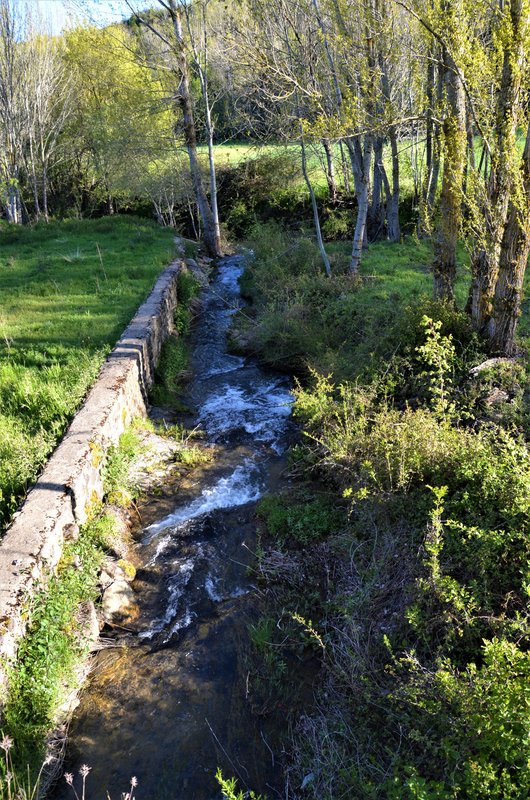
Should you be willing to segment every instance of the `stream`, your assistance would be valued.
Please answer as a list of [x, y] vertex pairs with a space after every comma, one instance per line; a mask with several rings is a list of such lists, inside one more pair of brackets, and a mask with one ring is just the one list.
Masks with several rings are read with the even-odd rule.
[[[280, 763], [282, 730], [266, 718], [253, 715], [246, 694], [248, 671], [244, 655], [249, 643], [248, 626], [255, 600], [251, 566], [256, 546], [255, 505], [260, 496], [277, 488], [285, 464], [284, 455], [292, 431], [290, 381], [284, 376], [262, 370], [252, 359], [231, 355], [226, 351], [226, 335], [233, 314], [242, 306], [238, 282], [243, 270], [242, 256], [223, 258], [210, 287], [204, 291], [202, 309], [192, 340], [192, 378], [183, 401], [194, 410], [195, 422], [205, 433], [205, 441], [216, 446], [214, 462], [194, 469], [188, 479], [160, 487], [141, 505], [142, 527], [138, 534], [136, 593], [139, 613], [125, 631], [116, 630], [116, 646], [101, 651], [72, 721], [65, 770], [77, 773], [81, 764], [91, 765], [85, 800], [117, 799], [128, 789], [131, 776], [137, 777], [136, 800], [216, 800], [221, 796], [214, 772], [221, 766], [225, 777], [237, 776], [240, 788], [264, 793], [270, 798], [282, 796]], [[57, 800], [74, 797], [62, 779], [54, 795]]]

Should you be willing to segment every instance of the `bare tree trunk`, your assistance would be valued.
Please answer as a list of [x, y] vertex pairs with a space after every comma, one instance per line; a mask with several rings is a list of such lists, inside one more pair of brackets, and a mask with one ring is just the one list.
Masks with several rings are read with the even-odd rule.
[[49, 222], [48, 197], [48, 185], [47, 166], [46, 159], [43, 159], [42, 168], [42, 203], [44, 216], [47, 223]]
[[433, 43], [428, 64], [427, 77], [427, 109], [426, 113], [427, 119], [426, 142], [426, 173], [421, 205], [421, 215], [419, 223], [420, 234], [429, 234], [432, 229], [432, 219], [436, 198], [440, 168], [441, 154], [441, 134], [440, 125], [433, 119], [435, 104], [441, 102], [443, 95], [443, 71], [440, 66], [436, 76], [436, 64], [438, 49]]
[[521, 196], [517, 202], [511, 201], [501, 244], [498, 279], [495, 288], [492, 311], [487, 330], [492, 352], [510, 356], [515, 352], [515, 331], [521, 311], [524, 277], [530, 252], [530, 125], [529, 123], [521, 167], [522, 177]]
[[175, 0], [168, 0], [171, 17], [175, 36], [177, 61], [180, 75], [180, 82], [176, 98], [182, 112], [185, 142], [189, 160], [192, 184], [199, 212], [202, 219], [204, 241], [208, 254], [213, 257], [218, 257], [222, 254], [216, 234], [214, 219], [202, 182], [202, 178], [197, 153], [197, 141], [192, 102], [189, 85], [187, 59], [183, 39], [180, 11]]
[[214, 144], [214, 126], [211, 113], [212, 109], [209, 97], [208, 74], [208, 41], [206, 12], [207, 2], [203, 1], [201, 8], [202, 14], [202, 49], [204, 61], [204, 67], [201, 61], [193, 33], [188, 5], [184, 5], [190, 39], [192, 43], [195, 67], [198, 73], [204, 110], [206, 135], [208, 150], [210, 195], [210, 200], [217, 251], [221, 254], [221, 235], [218, 205], [217, 179], [216, 174]]
[[348, 163], [348, 159], [345, 157], [343, 141], [340, 141], [341, 163], [343, 176], [344, 190], [347, 195], [351, 194], [350, 177]]
[[444, 164], [440, 202], [440, 216], [435, 241], [435, 255], [433, 267], [434, 287], [434, 298], [454, 303], [454, 285], [456, 277], [456, 252], [462, 217], [462, 187], [466, 147], [466, 113], [464, 89], [453, 60], [449, 53], [444, 52], [444, 67], [448, 108], [443, 126], [444, 140]]
[[366, 234], [366, 226], [369, 203], [369, 178], [373, 146], [372, 137], [366, 134], [364, 145], [364, 151], [358, 138], [353, 142], [347, 140], [348, 147], [350, 154], [352, 169], [355, 178], [358, 209], [352, 247], [352, 251], [349, 268], [350, 274], [356, 276], [359, 271]]
[[326, 171], [326, 180], [328, 185], [328, 189], [331, 202], [335, 205], [337, 201], [337, 187], [336, 183], [334, 162], [331, 144], [329, 139], [325, 137], [322, 140], [322, 144], [325, 152], [327, 168]]
[[35, 216], [37, 220], [40, 218], [40, 209], [38, 185], [35, 163], [35, 159], [34, 148], [31, 135], [29, 141], [30, 175], [30, 179], [34, 201]]
[[8, 182], [7, 189], [6, 216], [9, 222], [15, 224], [21, 224], [22, 222], [20, 192], [17, 178], [13, 178]]
[[384, 226], [385, 218], [384, 209], [382, 201], [382, 191], [384, 182], [383, 171], [384, 173], [383, 156], [383, 139], [377, 136], [374, 140], [373, 186], [372, 189], [372, 195], [368, 213], [368, 224], [370, 241], [377, 239], [385, 238], [385, 233]]
[[400, 181], [400, 173], [398, 143], [396, 130], [394, 126], [390, 126], [389, 131], [389, 137], [391, 149], [392, 163], [392, 185], [391, 194], [387, 199], [387, 213], [388, 237], [390, 241], [396, 243], [400, 241], [401, 237], [399, 217]]
[[317, 242], [324, 266], [327, 276], [331, 277], [331, 268], [329, 260], [322, 237], [319, 216], [318, 207], [314, 191], [307, 169], [307, 163], [305, 143], [302, 135], [300, 139], [301, 153], [301, 163], [303, 176], [310, 195], [316, 234]]

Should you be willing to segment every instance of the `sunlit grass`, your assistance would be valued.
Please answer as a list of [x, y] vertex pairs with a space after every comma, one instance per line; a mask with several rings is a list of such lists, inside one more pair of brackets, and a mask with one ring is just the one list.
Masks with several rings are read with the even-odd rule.
[[157, 275], [173, 256], [173, 233], [146, 220], [118, 216], [96, 220], [69, 221], [21, 228], [0, 224], [0, 526], [6, 522], [64, 430], [97, 373], [104, 358], [149, 292]]

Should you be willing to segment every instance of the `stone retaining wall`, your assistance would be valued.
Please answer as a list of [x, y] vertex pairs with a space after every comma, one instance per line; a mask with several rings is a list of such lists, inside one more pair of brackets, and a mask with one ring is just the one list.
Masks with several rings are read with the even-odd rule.
[[83, 405], [74, 418], [67, 432], [50, 459], [0, 543], [0, 695], [5, 684], [5, 666], [15, 656], [17, 642], [24, 633], [24, 623], [21, 612], [33, 587], [57, 567], [69, 527], [85, 523], [90, 505], [103, 497], [101, 467], [107, 448], [116, 442], [133, 417], [146, 414], [148, 390], [153, 382], [154, 370], [164, 341], [172, 330], [177, 297], [176, 293], [180, 262], [173, 262], [158, 279], [149, 297], [139, 310], [103, 366]]

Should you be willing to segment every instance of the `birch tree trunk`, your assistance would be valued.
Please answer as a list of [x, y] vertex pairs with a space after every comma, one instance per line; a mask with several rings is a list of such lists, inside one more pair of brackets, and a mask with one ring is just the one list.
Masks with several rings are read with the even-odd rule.
[[384, 183], [384, 178], [383, 151], [383, 139], [380, 137], [375, 137], [374, 144], [373, 181], [371, 202], [369, 207], [368, 218], [369, 234], [371, 242], [375, 239], [385, 238], [385, 232], [384, 227], [385, 217], [382, 199], [382, 191]]
[[182, 113], [185, 143], [188, 154], [192, 184], [197, 204], [203, 225], [203, 234], [205, 246], [209, 255], [215, 258], [222, 255], [219, 242], [216, 234], [214, 218], [203, 184], [197, 153], [197, 141], [192, 102], [189, 84], [187, 59], [184, 45], [180, 12], [176, 0], [168, 0], [175, 38], [175, 48], [180, 78], [176, 99]]
[[202, 16], [202, 50], [204, 62], [203, 66], [193, 33], [190, 17], [190, 9], [186, 4], [185, 11], [194, 59], [194, 65], [199, 76], [203, 106], [208, 153], [210, 196], [210, 200], [217, 251], [221, 254], [221, 235], [218, 203], [217, 180], [215, 162], [214, 137], [214, 125], [212, 117], [212, 108], [209, 95], [208, 74], [208, 39], [206, 13], [207, 3], [203, 0], [201, 8]]
[[327, 276], [331, 277], [331, 268], [329, 260], [322, 237], [318, 208], [315, 193], [307, 169], [307, 160], [305, 143], [303, 133], [300, 138], [301, 156], [301, 164], [303, 176], [310, 195], [317, 242], [318, 246]]
[[358, 208], [352, 246], [352, 250], [349, 267], [349, 271], [352, 276], [358, 276], [366, 234], [366, 227], [369, 203], [370, 179], [370, 171], [373, 147], [372, 137], [366, 134], [364, 144], [364, 151], [358, 138], [354, 142], [348, 141], [348, 147], [350, 154], [353, 174], [355, 179]]
[[330, 199], [333, 204], [336, 204], [337, 200], [337, 187], [336, 183], [334, 162], [332, 149], [330, 141], [328, 138], [322, 138], [322, 144], [325, 152], [327, 169], [326, 170], [326, 181], [327, 181]]

